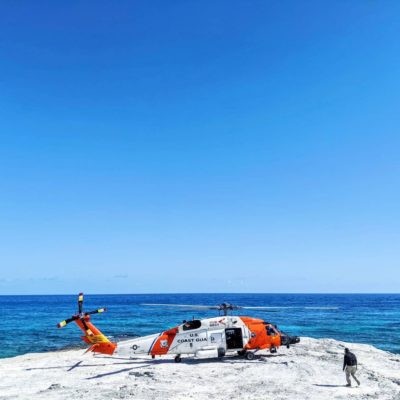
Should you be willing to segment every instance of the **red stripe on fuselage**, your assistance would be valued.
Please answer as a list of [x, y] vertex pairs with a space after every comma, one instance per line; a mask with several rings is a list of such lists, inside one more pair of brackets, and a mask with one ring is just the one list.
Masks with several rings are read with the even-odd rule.
[[150, 354], [153, 355], [162, 355], [167, 354], [173, 341], [175, 337], [178, 332], [178, 327], [176, 327], [164, 332], [158, 337], [151, 350], [150, 349]]

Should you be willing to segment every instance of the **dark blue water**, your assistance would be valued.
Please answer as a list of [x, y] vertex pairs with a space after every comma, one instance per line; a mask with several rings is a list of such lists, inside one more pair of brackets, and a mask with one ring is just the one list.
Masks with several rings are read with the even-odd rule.
[[[93, 316], [93, 321], [107, 336], [119, 339], [154, 333], [179, 324], [184, 319], [211, 317], [218, 314], [212, 311], [146, 307], [141, 303], [175, 303], [217, 305], [223, 301], [245, 306], [265, 306], [276, 307], [271, 314], [260, 310], [243, 310], [238, 314], [259, 317], [277, 324], [282, 329], [291, 334], [321, 338], [333, 338], [344, 341], [366, 343], [391, 352], [400, 353], [400, 294], [394, 294], [254, 294], [154, 294], [150, 295], [85, 295], [85, 311], [108, 306], [108, 313]], [[8, 357], [31, 352], [40, 352], [80, 346], [80, 331], [73, 323], [61, 329], [56, 329], [56, 323], [72, 315], [77, 309], [77, 296], [62, 295], [60, 296], [0, 296], [0, 357]], [[306, 307], [335, 307], [334, 309], [310, 308]]]

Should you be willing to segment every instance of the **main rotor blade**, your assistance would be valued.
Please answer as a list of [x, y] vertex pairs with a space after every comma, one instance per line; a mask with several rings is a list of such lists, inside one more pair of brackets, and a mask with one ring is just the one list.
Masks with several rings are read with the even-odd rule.
[[[297, 310], [301, 309], [308, 310], [336, 310], [340, 307], [328, 306], [324, 307], [314, 306], [239, 306], [228, 304], [226, 304], [226, 309], [233, 310], [243, 309], [256, 310], [266, 312], [279, 312], [282, 310]], [[200, 305], [178, 304], [151, 303], [150, 303], [145, 303], [141, 306], [164, 307], [171, 307], [188, 308], [197, 309], [220, 310], [224, 310], [224, 303], [220, 305], [212, 306]]]
[[278, 312], [277, 308], [282, 308], [280, 307], [273, 307], [255, 306], [243, 306], [242, 308], [244, 309], [255, 310], [267, 312]]
[[278, 310], [273, 310], [264, 308], [252, 307], [242, 307], [243, 309], [247, 309], [256, 311], [264, 313], [276, 313], [280, 311]]
[[245, 306], [241, 308], [247, 309], [262, 310], [269, 310], [274, 312], [278, 312], [278, 310], [283, 310], [290, 309], [288, 310], [295, 309], [306, 309], [304, 310], [310, 309], [314, 309], [319, 310], [317, 309], [324, 310], [336, 310], [340, 307], [332, 306], [281, 306]]
[[105, 308], [102, 308], [88, 312], [85, 312], [85, 316], [90, 315], [101, 313], [105, 312], [106, 311], [108, 310]]
[[58, 328], [61, 328], [65, 326], [71, 322], [72, 322], [78, 319], [80, 317], [76, 316], [74, 316], [72, 317], [67, 319], [63, 321], [62, 321], [59, 323], [57, 325]]
[[195, 305], [175, 304], [167, 304], [157, 303], [159, 304], [151, 303], [145, 303], [140, 305], [146, 306], [150, 306], [173, 307], [188, 308], [203, 309], [219, 309], [219, 306], [213, 306]]
[[82, 312], [83, 306], [83, 297], [84, 299], [83, 293], [79, 293], [78, 300], [78, 306], [79, 314], [83, 313]]

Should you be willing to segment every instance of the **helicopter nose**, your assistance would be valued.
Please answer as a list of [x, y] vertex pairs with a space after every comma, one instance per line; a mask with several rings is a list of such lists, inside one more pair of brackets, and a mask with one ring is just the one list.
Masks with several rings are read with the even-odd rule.
[[281, 335], [281, 345], [286, 345], [289, 349], [290, 345], [299, 343], [300, 342], [300, 338], [297, 336], [291, 336], [284, 334], [286, 335]]
[[291, 338], [290, 336], [290, 344], [296, 344], [300, 342], [300, 337], [296, 336], [292, 336]]

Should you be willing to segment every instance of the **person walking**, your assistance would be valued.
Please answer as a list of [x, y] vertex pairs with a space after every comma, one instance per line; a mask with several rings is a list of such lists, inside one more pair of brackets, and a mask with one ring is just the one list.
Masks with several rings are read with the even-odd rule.
[[351, 387], [351, 381], [350, 377], [351, 375], [356, 382], [359, 387], [360, 383], [360, 382], [355, 375], [355, 374], [357, 370], [357, 359], [355, 355], [347, 348], [345, 348], [345, 353], [344, 357], [343, 370], [346, 374], [347, 387]]

